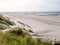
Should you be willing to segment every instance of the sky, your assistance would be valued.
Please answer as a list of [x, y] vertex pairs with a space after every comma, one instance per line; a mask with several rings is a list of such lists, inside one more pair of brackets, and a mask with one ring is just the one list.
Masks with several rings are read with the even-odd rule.
[[22, 12], [29, 11], [60, 11], [60, 0], [0, 0], [0, 12], [19, 12], [22, 11], [20, 12], [24, 11]]

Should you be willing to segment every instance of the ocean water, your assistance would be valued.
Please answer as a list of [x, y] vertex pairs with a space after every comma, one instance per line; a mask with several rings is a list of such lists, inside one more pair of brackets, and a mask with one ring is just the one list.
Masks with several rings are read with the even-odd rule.
[[53, 16], [59, 18], [60, 18], [60, 12], [16, 12], [13, 14], [19, 14], [30, 15], [37, 15], [48, 16]]
[[20, 15], [20, 14], [23, 15], [40, 15], [47, 16], [51, 16], [60, 17], [60, 12], [0, 12], [0, 14], [10, 14], [17, 15], [15, 14]]
[[33, 13], [29, 12], [31, 13], [25, 13], [29, 15], [29, 14], [34, 15], [38, 15], [49, 16], [54, 16], [58, 18], [60, 18], [60, 12], [31, 12]]
[[[23, 12], [20, 14], [29, 15], [34, 15], [45, 16], [52, 16], [57, 18], [60, 19], [60, 12]], [[19, 14], [21, 13], [16, 13]]]
[[57, 18], [60, 19], [60, 12], [33, 12], [35, 13], [30, 13], [28, 14], [34, 15], [45, 16], [52, 16]]

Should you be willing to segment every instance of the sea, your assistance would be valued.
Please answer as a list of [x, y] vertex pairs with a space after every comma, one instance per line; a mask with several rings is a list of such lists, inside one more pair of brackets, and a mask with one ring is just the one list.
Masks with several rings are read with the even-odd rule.
[[0, 12], [0, 14], [4, 14], [3, 13], [11, 15], [9, 14], [17, 15], [15, 14], [20, 15], [20, 14], [23, 15], [34, 15], [45, 16], [53, 16], [57, 18], [60, 18], [60, 12]]
[[53, 16], [59, 18], [60, 18], [60, 12], [27, 12], [24, 14], [31, 15], [39, 15], [42, 16], [40, 15], [45, 16]]

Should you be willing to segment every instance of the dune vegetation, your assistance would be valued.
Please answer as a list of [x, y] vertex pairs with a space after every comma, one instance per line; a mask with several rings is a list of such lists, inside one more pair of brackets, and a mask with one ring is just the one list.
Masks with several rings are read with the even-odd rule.
[[11, 20], [7, 17], [3, 17], [0, 13], [0, 29], [3, 30], [9, 28], [11, 28], [9, 27], [14, 25], [16, 24], [12, 21], [9, 21]]
[[0, 32], [0, 45], [51, 45], [51, 42], [43, 42], [39, 39], [33, 39], [29, 33], [24, 31], [22, 31], [24, 30], [18, 27], [14, 28], [12, 28], [5, 32], [5, 33], [1, 31]]
[[[26, 30], [25, 32], [26, 28], [24, 31], [24, 29], [19, 27], [11, 28], [10, 25], [12, 26], [16, 24], [15, 23], [9, 20], [11, 19], [7, 18], [6, 18], [0, 15], [0, 45], [51, 45], [51, 42], [45, 42], [41, 41], [41, 39], [36, 38], [38, 39], [34, 39]], [[4, 32], [1, 30], [5, 30], [6, 29], [10, 29]], [[33, 32], [31, 30], [28, 31]]]

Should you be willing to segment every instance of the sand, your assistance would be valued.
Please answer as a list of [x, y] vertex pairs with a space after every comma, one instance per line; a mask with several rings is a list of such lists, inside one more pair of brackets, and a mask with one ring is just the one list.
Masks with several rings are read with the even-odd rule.
[[[22, 14], [24, 15], [18, 14], [20, 15], [16, 14], [7, 14], [3, 13], [4, 16], [8, 17], [17, 24], [16, 25], [16, 26], [13, 27], [24, 27], [24, 26], [18, 23], [17, 21], [19, 21], [25, 24], [30, 26], [31, 27], [33, 28], [30, 28], [31, 29], [33, 30], [35, 34], [39, 35], [43, 35], [41, 34], [45, 35], [42, 37], [44, 37], [54, 40], [52, 39], [60, 40], [60, 19], [50, 16], [44, 16], [32, 15], [26, 15]], [[26, 27], [25, 25], [25, 28], [29, 29], [29, 28], [30, 27]]]

